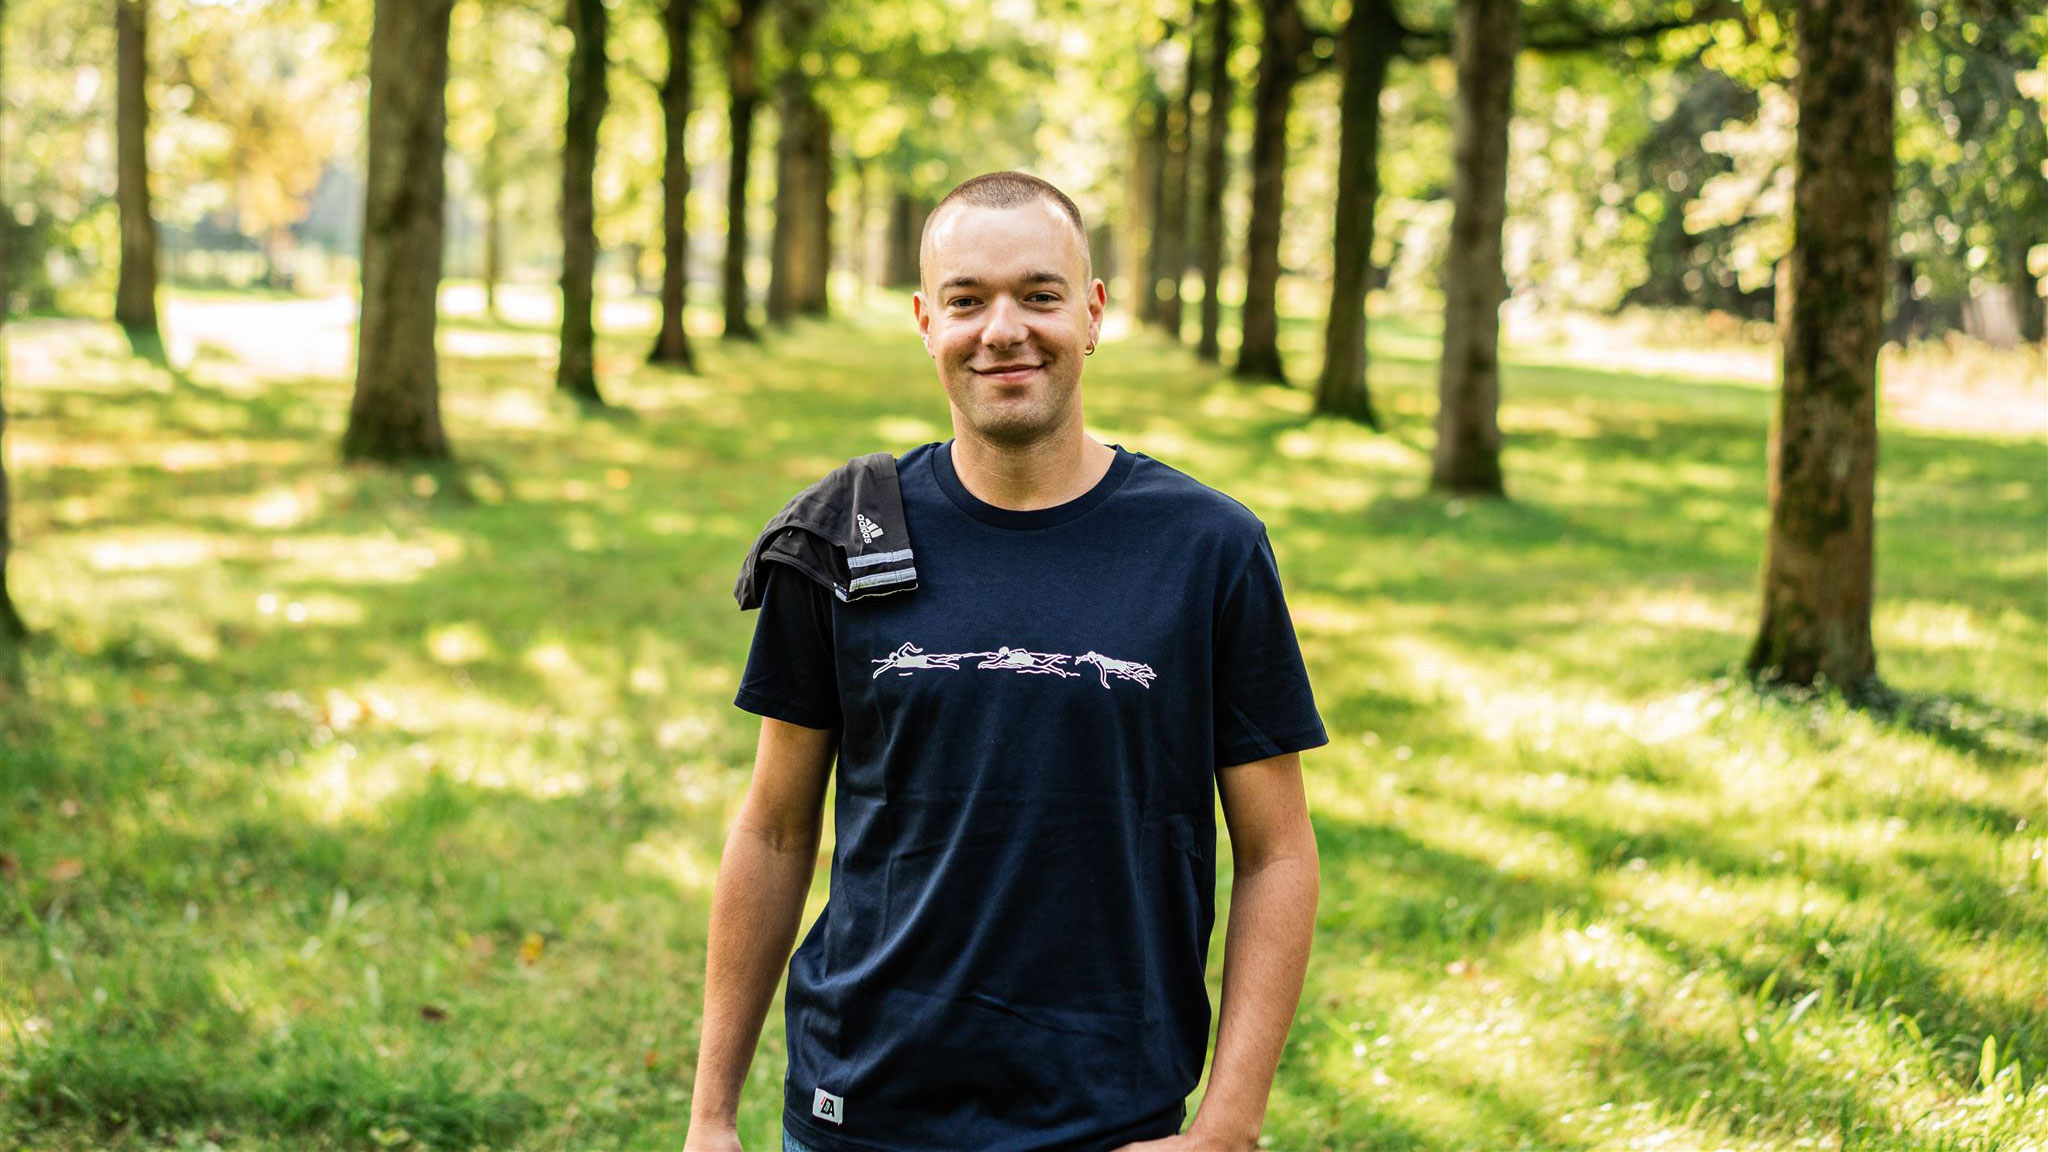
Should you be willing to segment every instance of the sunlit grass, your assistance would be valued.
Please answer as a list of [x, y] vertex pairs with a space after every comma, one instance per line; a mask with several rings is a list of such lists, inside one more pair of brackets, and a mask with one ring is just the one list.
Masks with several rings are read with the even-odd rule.
[[[335, 451], [349, 401], [347, 300], [173, 299], [165, 309], [174, 371], [135, 362], [109, 326], [41, 319], [9, 329], [17, 598], [43, 634], [0, 712], [0, 1142], [47, 1146], [676, 1147], [685, 1128], [711, 879], [752, 760], [754, 721], [730, 706], [751, 625], [729, 598], [743, 550], [791, 490], [853, 454], [945, 437], [945, 406], [896, 294], [749, 346], [719, 343], [714, 312], [692, 312], [701, 376], [645, 368], [651, 302], [608, 301], [600, 380], [617, 413], [591, 415], [552, 394], [552, 293], [512, 285], [492, 323], [473, 285], [447, 292], [442, 387], [456, 466], [390, 473], [341, 467]], [[1639, 318], [1510, 329], [1503, 402], [1509, 504], [1428, 495], [1434, 377], [1430, 318], [1380, 316], [1372, 366], [1386, 433], [1309, 418], [1305, 390], [1243, 385], [1122, 324], [1088, 371], [1093, 430], [1236, 494], [1268, 521], [1333, 744], [1305, 758], [1326, 871], [1316, 957], [1267, 1120], [1272, 1147], [2028, 1147], [2048, 1123], [2048, 780], [2048, 431], [2010, 420], [1979, 436], [1953, 412], [2029, 398], [2031, 355], [1921, 349], [1888, 358], [1884, 432], [1875, 631], [1893, 705], [1861, 713], [1825, 697], [1759, 696], [1733, 676], [1755, 622], [1771, 356], [1752, 332], [1699, 328], [1644, 350]], [[750, 1147], [773, 1147], [783, 1069], [780, 1007], [770, 1017], [741, 1120]], [[1318, 325], [1292, 318], [1283, 333], [1291, 375], [1310, 380]]]

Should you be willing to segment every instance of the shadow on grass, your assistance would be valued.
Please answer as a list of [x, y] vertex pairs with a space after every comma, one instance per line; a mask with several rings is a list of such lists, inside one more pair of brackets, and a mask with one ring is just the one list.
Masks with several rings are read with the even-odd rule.
[[2048, 715], [2004, 707], [1969, 693], [1915, 693], [1881, 685], [1857, 694], [1851, 701], [1878, 722], [1912, 732], [1972, 758], [2010, 767], [2037, 765], [2048, 757]]

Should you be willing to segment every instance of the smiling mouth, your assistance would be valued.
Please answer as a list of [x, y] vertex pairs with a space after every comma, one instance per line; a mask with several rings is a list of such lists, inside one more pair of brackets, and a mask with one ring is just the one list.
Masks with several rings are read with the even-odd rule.
[[973, 369], [977, 374], [997, 379], [1013, 379], [1020, 378], [1043, 367], [1041, 364], [1020, 364], [981, 369]]

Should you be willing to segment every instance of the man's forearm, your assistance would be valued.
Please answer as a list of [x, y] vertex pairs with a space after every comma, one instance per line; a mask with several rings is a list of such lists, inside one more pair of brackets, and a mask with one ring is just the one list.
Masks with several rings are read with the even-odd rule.
[[697, 1120], [730, 1120], [736, 1117], [741, 1091], [766, 1015], [792, 949], [816, 863], [817, 842], [815, 837], [779, 844], [741, 825], [729, 835], [715, 885], [708, 934], [704, 1011], [691, 1113]]
[[1235, 874], [1225, 944], [1223, 982], [1217, 1043], [1208, 1087], [1191, 1130], [1207, 1147], [1249, 1149], [1255, 1146], [1279, 1060], [1299, 1001], [1312, 940], [1319, 889], [1319, 861], [1311, 854], [1277, 859], [1256, 870]]

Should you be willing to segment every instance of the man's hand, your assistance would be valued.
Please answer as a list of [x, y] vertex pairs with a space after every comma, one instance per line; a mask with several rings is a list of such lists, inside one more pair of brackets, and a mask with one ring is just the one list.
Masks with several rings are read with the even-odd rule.
[[754, 774], [741, 810], [727, 839], [714, 889], [707, 943], [705, 997], [687, 1148], [737, 1152], [741, 1147], [735, 1128], [742, 1092], [762, 1025], [791, 952], [816, 864], [836, 733], [763, 718]]
[[686, 1152], [743, 1152], [735, 1123], [721, 1123], [699, 1122], [693, 1120], [686, 1135], [684, 1145]]

